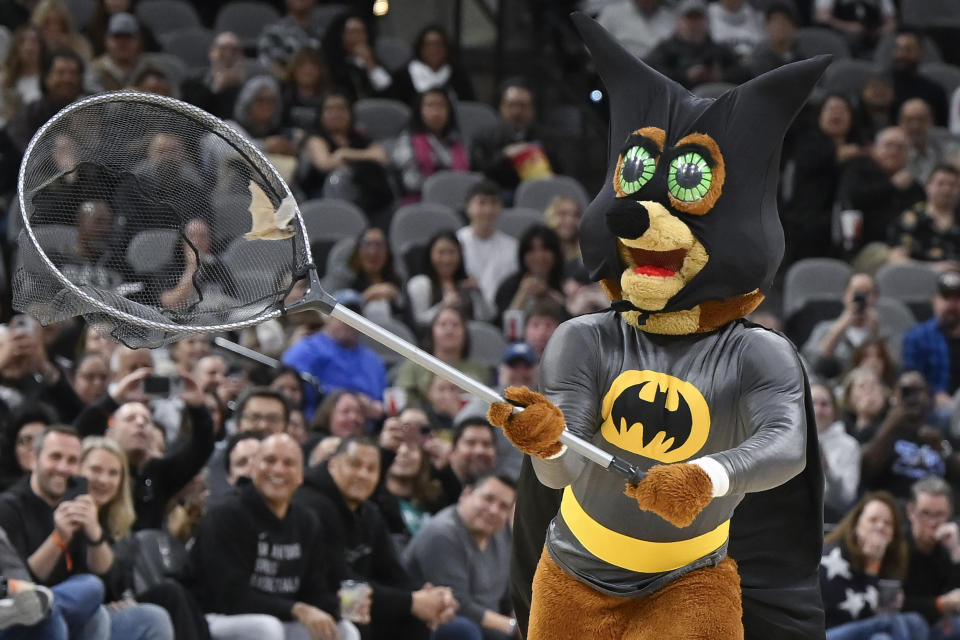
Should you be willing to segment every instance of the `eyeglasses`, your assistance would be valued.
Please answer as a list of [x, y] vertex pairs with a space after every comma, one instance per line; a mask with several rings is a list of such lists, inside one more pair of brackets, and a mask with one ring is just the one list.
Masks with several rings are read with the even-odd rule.
[[31, 446], [35, 440], [35, 436], [31, 434], [25, 434], [19, 435], [16, 439], [16, 446]]
[[244, 413], [241, 417], [241, 421], [245, 422], [249, 424], [253, 424], [261, 422], [270, 425], [278, 425], [284, 423], [284, 415], [278, 414]]
[[940, 511], [929, 511], [921, 509], [915, 512], [918, 518], [925, 520], [947, 520], [950, 516], [950, 512]]

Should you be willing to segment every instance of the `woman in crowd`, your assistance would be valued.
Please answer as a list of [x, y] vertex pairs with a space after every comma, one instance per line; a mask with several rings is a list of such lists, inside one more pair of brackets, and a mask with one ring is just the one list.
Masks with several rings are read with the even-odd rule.
[[283, 124], [283, 102], [279, 83], [271, 76], [260, 75], [250, 78], [241, 89], [234, 107], [234, 120], [254, 143], [265, 153], [295, 159], [298, 153], [299, 135], [297, 131], [287, 128]]
[[440, 231], [429, 240], [426, 249], [427, 260], [424, 272], [413, 277], [407, 282], [407, 292], [413, 317], [419, 329], [428, 327], [439, 310], [443, 306], [454, 306], [461, 310], [465, 317], [478, 320], [489, 320], [493, 315], [474, 278], [467, 276], [463, 261], [462, 248], [455, 234], [450, 231]]
[[269, 384], [270, 389], [281, 393], [286, 397], [291, 409], [299, 410], [303, 409], [306, 383], [296, 369], [286, 365], [284, 365], [276, 369]]
[[854, 437], [847, 433], [844, 423], [837, 417], [837, 402], [830, 387], [821, 383], [812, 383], [811, 392], [825, 477], [824, 504], [826, 522], [837, 522], [848, 510], [856, 500], [860, 479], [860, 445]]
[[909, 552], [904, 525], [897, 502], [892, 495], [881, 491], [866, 494], [826, 538], [820, 568], [820, 581], [826, 617], [827, 640], [870, 640], [881, 637], [891, 640], [926, 640], [929, 630], [926, 621], [916, 612], [898, 613], [903, 594], [896, 595], [896, 586], [906, 575]]
[[815, 125], [796, 137], [797, 142], [787, 164], [792, 170], [792, 181], [781, 186], [790, 193], [784, 208], [784, 231], [789, 243], [788, 256], [790, 261], [807, 257], [827, 255], [831, 244], [831, 228], [832, 212], [842, 165], [863, 153], [860, 138], [854, 125], [854, 112], [850, 100], [842, 94], [829, 94], [820, 105]]
[[43, 0], [35, 6], [31, 18], [31, 24], [40, 30], [47, 49], [51, 51], [60, 50], [71, 50], [81, 56], [85, 62], [89, 62], [93, 56], [93, 50], [88, 40], [75, 29], [69, 10], [60, 0]]
[[329, 393], [319, 405], [310, 423], [310, 432], [304, 445], [304, 451], [307, 452], [310, 466], [317, 464], [331, 456], [343, 438], [367, 434], [366, 412], [363, 398], [359, 395], [347, 391], [339, 390]]
[[570, 263], [582, 264], [579, 240], [579, 226], [582, 213], [579, 203], [575, 200], [566, 196], [557, 196], [550, 203], [544, 213], [546, 225], [556, 233], [560, 240], [563, 256], [568, 268], [564, 270], [569, 272]]
[[850, 370], [862, 367], [873, 370], [887, 387], [892, 387], [895, 383], [899, 373], [899, 368], [884, 338], [878, 336], [868, 338], [855, 348], [850, 358]]
[[890, 389], [883, 382], [876, 372], [869, 368], [861, 367], [851, 371], [844, 382], [842, 395], [843, 403], [846, 413], [844, 420], [848, 432], [862, 444], [870, 440], [876, 432], [887, 411]]
[[285, 112], [283, 121], [287, 126], [308, 130], [313, 128], [319, 120], [322, 97], [330, 88], [329, 70], [321, 52], [308, 48], [303, 48], [294, 53], [287, 65], [287, 78], [283, 88]]
[[566, 303], [562, 290], [564, 258], [558, 235], [546, 226], [537, 224], [527, 230], [520, 239], [518, 249], [518, 262], [520, 269], [501, 284], [496, 294], [495, 303], [500, 314], [509, 309], [526, 311], [539, 300], [551, 299], [562, 305]]
[[394, 74], [392, 93], [395, 98], [411, 105], [417, 95], [432, 89], [440, 89], [460, 101], [474, 100], [474, 93], [469, 76], [460, 69], [452, 62], [449, 38], [443, 28], [435, 24], [424, 27], [415, 39], [413, 59]]
[[400, 173], [403, 188], [408, 202], [418, 201], [425, 181], [430, 176], [439, 171], [448, 170], [465, 172], [469, 170], [469, 157], [467, 149], [459, 134], [452, 103], [443, 89], [435, 88], [420, 94], [408, 129], [399, 136], [393, 148], [392, 163]]
[[[465, 318], [461, 311], [456, 307], [444, 306], [436, 313], [430, 328], [430, 332], [425, 341], [424, 349], [442, 361], [483, 383], [490, 382], [491, 374], [488, 368], [481, 364], [469, 359], [470, 346], [469, 335]], [[427, 395], [434, 374], [411, 361], [406, 361], [397, 369], [394, 385], [405, 389], [408, 395], [407, 406], [423, 408], [428, 404]]]
[[127, 459], [120, 447], [112, 440], [99, 437], [85, 438], [80, 472], [89, 482], [89, 495], [97, 508], [102, 540], [111, 546], [114, 561], [103, 577], [111, 622], [111, 637], [135, 640], [209, 638], [202, 612], [192, 601], [185, 589], [173, 580], [165, 580], [137, 595], [138, 600], [134, 599], [133, 565], [137, 552], [135, 539], [130, 537], [132, 525], [136, 518], [131, 493]]
[[376, 57], [370, 27], [363, 17], [355, 13], [344, 13], [332, 21], [323, 38], [323, 47], [334, 84], [346, 91], [352, 100], [388, 95], [393, 79]]
[[394, 267], [394, 258], [384, 231], [378, 228], [370, 228], [361, 233], [347, 261], [347, 265], [354, 278], [347, 284], [347, 288], [354, 289], [362, 295], [365, 315], [402, 317], [408, 310], [401, 281]]
[[105, 394], [110, 375], [108, 359], [98, 352], [87, 352], [80, 355], [75, 362], [73, 378], [73, 387], [80, 399], [88, 406]]
[[430, 516], [444, 506], [442, 486], [434, 477], [430, 459], [419, 442], [419, 433], [415, 438], [408, 438], [397, 447], [395, 455], [386, 472], [384, 486], [387, 492], [396, 503], [405, 529], [399, 537], [402, 542], [406, 542], [415, 535]]
[[40, 29], [26, 24], [14, 33], [8, 49], [6, 57], [2, 64], [2, 110], [0, 114], [3, 122], [8, 122], [21, 107], [41, 97], [40, 74], [42, 62], [45, 54], [45, 46]]
[[[299, 174], [299, 184], [308, 198], [337, 197], [355, 202], [369, 214], [389, 205], [393, 198], [386, 170], [389, 160], [383, 147], [356, 129], [351, 100], [339, 90], [326, 93], [321, 103], [318, 133], [307, 138], [304, 147], [304, 164]], [[329, 192], [332, 184], [336, 186], [335, 192]]]
[[34, 467], [35, 461], [34, 441], [42, 434], [47, 427], [58, 422], [57, 415], [54, 409], [44, 404], [37, 403], [16, 412], [9, 418], [0, 440], [0, 492], [28, 476]]

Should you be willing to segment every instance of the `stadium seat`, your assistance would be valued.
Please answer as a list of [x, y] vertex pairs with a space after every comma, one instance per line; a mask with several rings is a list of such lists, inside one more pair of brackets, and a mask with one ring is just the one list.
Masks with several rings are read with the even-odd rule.
[[545, 219], [542, 210], [518, 207], [504, 209], [497, 222], [497, 228], [507, 234], [519, 239], [529, 228], [537, 224], [545, 224]]
[[824, 74], [823, 81], [823, 90], [828, 93], [834, 92], [857, 96], [870, 79], [882, 73], [883, 69], [880, 65], [869, 61], [849, 58], [840, 58], [833, 61], [829, 66]]
[[851, 53], [847, 42], [842, 35], [831, 29], [820, 27], [805, 27], [796, 30], [796, 44], [802, 58], [811, 57], [822, 54], [831, 54], [836, 59], [850, 57]]
[[949, 99], [960, 85], [960, 68], [954, 65], [941, 62], [926, 62], [921, 64], [919, 70], [922, 75], [941, 85]]
[[462, 210], [465, 206], [467, 193], [478, 183], [484, 179], [484, 174], [477, 172], [438, 171], [425, 180], [422, 190], [422, 202], [442, 204], [456, 211]]
[[190, 3], [183, 0], [143, 0], [135, 5], [135, 13], [138, 20], [151, 30], [155, 37], [159, 39], [164, 35], [179, 30], [189, 28], [202, 28], [202, 24], [196, 11]]
[[376, 41], [374, 45], [375, 53], [377, 58], [384, 68], [392, 73], [397, 71], [404, 67], [411, 59], [413, 55], [412, 47], [409, 42], [401, 38], [386, 36], [381, 36]]
[[230, 31], [237, 35], [245, 49], [255, 48], [260, 34], [265, 27], [279, 20], [282, 15], [271, 5], [263, 2], [249, 1], [236, 1], [224, 4], [217, 14], [215, 21], [214, 32]]
[[932, 314], [931, 301], [937, 291], [937, 279], [938, 275], [932, 268], [920, 263], [887, 264], [879, 269], [876, 275], [876, 282], [879, 295], [898, 300], [906, 305], [918, 320], [924, 321], [930, 318]]
[[138, 232], [130, 242], [126, 251], [126, 262], [139, 274], [155, 274], [161, 272], [163, 268], [171, 263], [181, 235], [179, 231], [171, 229], [152, 229]]
[[66, 6], [75, 27], [79, 31], [84, 31], [89, 27], [96, 4], [95, 0], [63, 0], [63, 4]]
[[157, 37], [162, 43], [164, 51], [177, 57], [183, 61], [185, 65], [191, 69], [201, 69], [209, 64], [209, 51], [214, 39], [213, 33], [202, 27], [187, 27], [166, 33]]
[[475, 101], [459, 101], [455, 107], [456, 117], [459, 130], [467, 141], [472, 140], [480, 132], [496, 127], [499, 122], [499, 118], [496, 111], [490, 106], [484, 103]]
[[316, 199], [301, 203], [300, 209], [307, 231], [308, 240], [312, 243], [318, 240], [339, 240], [343, 238], [355, 238], [369, 225], [365, 213], [351, 202], [329, 199]]
[[365, 98], [357, 101], [354, 105], [354, 114], [358, 127], [364, 131], [372, 138], [376, 140], [384, 140], [393, 138], [400, 134], [409, 123], [411, 115], [411, 109], [401, 101], [384, 98]]
[[960, 4], [954, 0], [902, 0], [900, 7], [902, 24], [908, 27], [919, 28], [934, 27], [932, 28], [960, 27]]
[[783, 296], [783, 317], [788, 318], [806, 304], [809, 299], [828, 299], [841, 300], [845, 286], [852, 272], [850, 265], [842, 261], [829, 258], [808, 258], [796, 262], [789, 267], [784, 277]]
[[455, 231], [464, 225], [463, 220], [450, 208], [439, 204], [422, 202], [401, 207], [395, 212], [390, 224], [388, 237], [394, 256], [403, 256], [410, 247], [417, 245], [425, 245], [432, 236], [438, 232], [444, 230]]
[[[404, 357], [365, 334], [361, 334], [360, 341], [371, 349], [380, 356], [387, 368], [394, 366], [404, 360]], [[412, 344], [417, 344], [416, 338], [412, 331], [402, 322], [393, 318], [385, 318], [379, 317], [375, 319], [371, 318], [376, 324], [389, 331], [398, 337]]]
[[506, 339], [498, 328], [487, 322], [472, 320], [467, 322], [470, 342], [469, 358], [492, 368], [497, 367], [500, 363], [507, 345]]
[[590, 201], [588, 194], [582, 185], [575, 179], [569, 176], [557, 175], [540, 179], [521, 182], [516, 191], [514, 206], [544, 211], [556, 196], [566, 196], [575, 200], [580, 205], [581, 210], [585, 210]]

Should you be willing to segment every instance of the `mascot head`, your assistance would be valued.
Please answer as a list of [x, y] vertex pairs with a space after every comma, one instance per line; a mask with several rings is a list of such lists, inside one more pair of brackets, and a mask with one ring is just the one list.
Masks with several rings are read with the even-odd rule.
[[606, 182], [582, 218], [580, 242], [584, 263], [594, 281], [599, 281], [627, 322], [645, 331], [668, 334], [684, 334], [712, 330], [753, 310], [763, 299], [760, 289], [770, 285], [782, 259], [784, 240], [776, 203], [780, 155], [784, 134], [830, 60], [828, 55], [787, 65], [756, 78], [714, 99], [701, 99], [632, 56], [597, 23], [580, 13], [572, 17], [591, 53], [610, 98], [610, 153]]

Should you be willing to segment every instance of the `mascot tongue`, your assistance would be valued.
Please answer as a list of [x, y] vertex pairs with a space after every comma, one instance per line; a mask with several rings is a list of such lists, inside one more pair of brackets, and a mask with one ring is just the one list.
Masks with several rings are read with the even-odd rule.
[[634, 272], [641, 275], [664, 277], [672, 276], [681, 269], [687, 252], [683, 249], [668, 251], [658, 251], [630, 248], [629, 251], [635, 265]]

